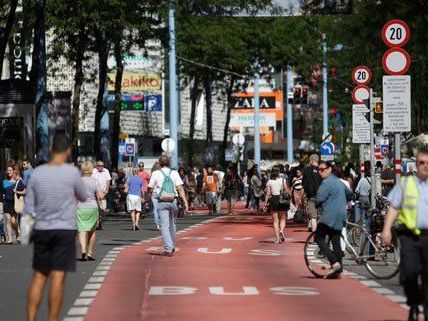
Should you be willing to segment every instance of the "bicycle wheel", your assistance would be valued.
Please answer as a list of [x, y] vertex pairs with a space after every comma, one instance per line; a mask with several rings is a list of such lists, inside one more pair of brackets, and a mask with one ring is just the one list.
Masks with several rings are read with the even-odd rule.
[[365, 254], [363, 255], [364, 259], [364, 263], [369, 273], [379, 279], [389, 279], [394, 277], [399, 271], [400, 258], [398, 238], [394, 235], [393, 236], [392, 244], [389, 246], [385, 246], [381, 240], [381, 235], [378, 233], [371, 237], [366, 235], [362, 248]]
[[315, 241], [315, 232], [312, 232], [308, 237], [305, 243], [304, 250], [304, 257], [306, 265], [310, 272], [315, 276], [319, 278], [326, 276], [330, 269], [330, 264], [328, 260], [322, 252], [318, 245]]
[[[358, 248], [359, 246], [362, 235], [364, 235], [363, 230], [361, 226], [352, 226], [347, 233], [347, 238], [349, 245], [350, 245], [354, 248]], [[348, 247], [350, 246], [346, 246], [346, 249], [349, 254], [354, 254], [352, 250]]]

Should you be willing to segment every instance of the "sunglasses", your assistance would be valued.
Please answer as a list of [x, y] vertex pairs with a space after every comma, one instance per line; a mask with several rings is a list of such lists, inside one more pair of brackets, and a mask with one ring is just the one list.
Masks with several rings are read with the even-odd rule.
[[418, 165], [428, 165], [428, 161], [418, 161]]
[[97, 167], [103, 167], [105, 165], [99, 165], [101, 164], [97, 165]]
[[327, 167], [323, 168], [319, 168], [318, 170], [319, 172], [323, 172], [327, 169], [329, 168]]

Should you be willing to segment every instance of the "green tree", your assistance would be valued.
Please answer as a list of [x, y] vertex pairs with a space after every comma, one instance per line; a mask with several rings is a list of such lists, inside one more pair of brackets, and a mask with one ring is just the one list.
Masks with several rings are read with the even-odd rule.
[[0, 3], [0, 21], [5, 21], [4, 26], [0, 25], [0, 78], [1, 78], [3, 67], [3, 63], [5, 56], [6, 49], [13, 27], [15, 20], [15, 16], [18, 0], [11, 0], [7, 1], [3, 0]]

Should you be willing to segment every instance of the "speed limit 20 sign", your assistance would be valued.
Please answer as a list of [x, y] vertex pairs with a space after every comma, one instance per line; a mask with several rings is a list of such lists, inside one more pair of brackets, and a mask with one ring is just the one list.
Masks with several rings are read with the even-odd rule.
[[407, 44], [410, 38], [410, 29], [408, 25], [404, 21], [395, 19], [390, 21], [385, 24], [381, 32], [382, 39], [385, 44], [390, 47], [401, 47]]
[[355, 84], [360, 85], [366, 85], [370, 82], [372, 77], [372, 73], [370, 69], [366, 66], [358, 66], [353, 70], [352, 75], [352, 79]]

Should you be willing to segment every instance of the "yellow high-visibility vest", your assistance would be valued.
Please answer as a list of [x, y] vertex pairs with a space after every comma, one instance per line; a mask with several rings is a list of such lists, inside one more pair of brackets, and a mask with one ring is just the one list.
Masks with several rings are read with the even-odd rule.
[[413, 175], [408, 177], [402, 177], [401, 183], [403, 190], [403, 202], [402, 207], [397, 218], [398, 222], [405, 226], [415, 234], [418, 235], [422, 232], [416, 228], [417, 224], [418, 214], [418, 206], [420, 194], [417, 186], [416, 179]]

